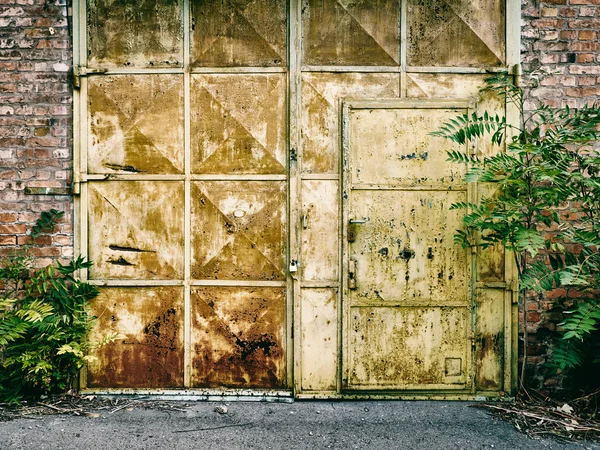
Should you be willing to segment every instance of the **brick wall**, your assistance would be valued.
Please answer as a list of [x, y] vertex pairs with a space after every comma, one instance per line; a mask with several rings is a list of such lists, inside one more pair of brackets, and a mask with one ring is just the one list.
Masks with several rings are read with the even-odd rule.
[[[524, 74], [540, 72], [539, 79], [528, 79], [525, 75], [524, 80], [531, 96], [528, 106], [532, 108], [535, 104], [543, 102], [555, 107], [578, 107], [600, 101], [600, 0], [555, 0], [545, 1], [523, 0], [522, 5], [522, 49], [521, 56]], [[554, 376], [543, 366], [551, 336], [562, 316], [553, 307], [555, 302], [567, 293], [559, 288], [542, 297], [531, 297], [528, 302], [529, 360], [529, 368], [530, 382], [533, 387], [554, 389], [568, 388], [570, 384], [564, 383], [560, 375]], [[575, 205], [564, 205], [563, 218], [577, 220], [578, 214]], [[569, 297], [578, 294], [571, 291]]]
[[524, 73], [539, 70], [549, 73], [540, 77], [539, 86], [532, 89], [531, 94], [553, 106], [565, 106], [576, 107], [600, 99], [600, 44], [598, 40], [600, 31], [600, 0], [557, 0], [545, 1], [523, 0], [522, 5], [522, 60]]
[[41, 212], [53, 208], [65, 211], [65, 218], [53, 236], [40, 236], [31, 249], [31, 255], [38, 257], [38, 264], [46, 264], [51, 258], [72, 257], [72, 199], [68, 196], [27, 195], [26, 188], [69, 188], [71, 183], [72, 137], [72, 98], [69, 77], [71, 58], [70, 20], [64, 0], [0, 0], [0, 256], [11, 255], [19, 245], [31, 243], [26, 234]]

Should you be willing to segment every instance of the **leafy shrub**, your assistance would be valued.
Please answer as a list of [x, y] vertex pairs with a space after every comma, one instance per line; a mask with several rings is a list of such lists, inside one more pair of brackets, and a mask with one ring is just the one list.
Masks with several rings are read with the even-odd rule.
[[[33, 268], [32, 259], [26, 256], [27, 249], [23, 249], [20, 254], [7, 259], [0, 270], [0, 278], [5, 286], [0, 301], [0, 401], [14, 403], [26, 398], [66, 391], [71, 388], [80, 370], [88, 358], [86, 354], [90, 347], [86, 338], [95, 320], [89, 313], [88, 302], [99, 294], [97, 287], [76, 279], [77, 270], [89, 268], [91, 264], [79, 257], [65, 266], [59, 263], [41, 268]], [[37, 236], [44, 232], [52, 231], [56, 222], [62, 215], [58, 210], [44, 212], [33, 228], [32, 235]], [[118, 337], [108, 335], [99, 345], [107, 343]]]
[[[596, 298], [600, 288], [600, 190], [600, 157], [593, 147], [600, 137], [600, 106], [586, 106], [580, 109], [540, 107], [532, 111], [525, 111], [525, 94], [506, 73], [488, 77], [482, 91], [495, 93], [517, 108], [520, 120], [518, 125], [511, 124], [503, 117], [482, 114], [462, 115], [445, 124], [433, 134], [450, 140], [461, 147], [448, 153], [449, 160], [467, 166], [465, 182], [493, 183], [497, 188], [493, 196], [480, 199], [478, 203], [457, 203], [452, 208], [465, 210], [464, 229], [456, 232], [455, 241], [464, 246], [478, 245], [484, 248], [500, 243], [513, 252], [520, 282], [520, 303], [522, 307], [524, 342], [527, 342], [527, 293], [531, 291], [542, 293], [559, 287], [577, 290], [581, 297], [573, 304], [565, 303], [560, 305], [565, 311], [560, 336], [553, 349], [549, 365], [563, 369], [576, 367], [583, 362], [583, 347], [599, 350], [598, 346], [583, 342], [595, 336], [594, 332], [600, 323], [600, 301]], [[467, 154], [466, 141], [486, 139], [499, 146], [506, 142], [505, 150], [486, 157]], [[567, 201], [579, 207], [580, 221], [570, 221], [560, 214], [560, 208]], [[527, 345], [525, 344], [521, 380], [523, 386], [527, 359]], [[546, 237], [545, 232], [552, 225], [560, 231], [553, 237]], [[547, 261], [539, 256], [540, 250], [548, 257]], [[568, 248], [582, 249], [575, 253]]]

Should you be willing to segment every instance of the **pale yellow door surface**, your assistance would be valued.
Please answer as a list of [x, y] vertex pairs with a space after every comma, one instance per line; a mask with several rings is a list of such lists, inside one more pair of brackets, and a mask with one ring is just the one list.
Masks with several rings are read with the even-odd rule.
[[466, 389], [472, 382], [472, 260], [470, 252], [454, 244], [453, 234], [461, 225], [461, 211], [450, 209], [452, 203], [468, 201], [467, 187], [462, 180], [462, 167], [448, 164], [446, 152], [451, 147], [445, 142], [428, 134], [459, 113], [467, 113], [467, 104], [458, 102], [410, 102], [394, 100], [390, 102], [350, 102], [345, 109], [344, 201], [346, 278], [344, 300], [346, 319], [343, 387], [352, 390]]

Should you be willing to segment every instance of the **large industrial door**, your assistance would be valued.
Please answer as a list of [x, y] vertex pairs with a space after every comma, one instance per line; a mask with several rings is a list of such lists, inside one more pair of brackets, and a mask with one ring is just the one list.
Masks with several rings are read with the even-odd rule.
[[[490, 94], [476, 101], [486, 73], [512, 69], [518, 61], [519, 1], [486, 0], [82, 0], [74, 2], [75, 128], [74, 184], [77, 195], [77, 252], [89, 258], [94, 266], [80, 275], [102, 288], [92, 310], [99, 317], [92, 340], [114, 330], [127, 337], [94, 352], [98, 359], [89, 364], [83, 386], [95, 391], [133, 389], [201, 394], [235, 393], [332, 397], [453, 391], [457, 396], [498, 395], [510, 390], [514, 344], [511, 265], [500, 248], [472, 254], [453, 245], [452, 235], [461, 218], [448, 208], [451, 203], [480, 195], [460, 183], [461, 170], [445, 163], [445, 144], [426, 135], [446, 119], [470, 106], [505, 114], [503, 100]], [[480, 155], [493, 150], [482, 143], [471, 143]], [[357, 286], [348, 286], [349, 268]]]

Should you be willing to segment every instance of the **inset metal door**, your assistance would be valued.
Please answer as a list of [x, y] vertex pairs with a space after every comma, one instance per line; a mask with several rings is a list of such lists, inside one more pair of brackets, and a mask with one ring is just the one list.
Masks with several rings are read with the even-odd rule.
[[409, 101], [396, 99], [387, 101], [356, 101], [347, 103], [344, 108], [343, 204], [344, 232], [344, 346], [342, 387], [347, 390], [381, 390], [466, 389], [472, 387], [473, 291], [473, 257], [470, 251], [454, 244], [453, 234], [461, 225], [462, 210], [451, 210], [452, 203], [468, 201], [470, 193], [462, 179], [463, 168], [446, 161], [448, 144], [428, 134], [458, 114], [468, 112], [469, 103], [452, 101]]

